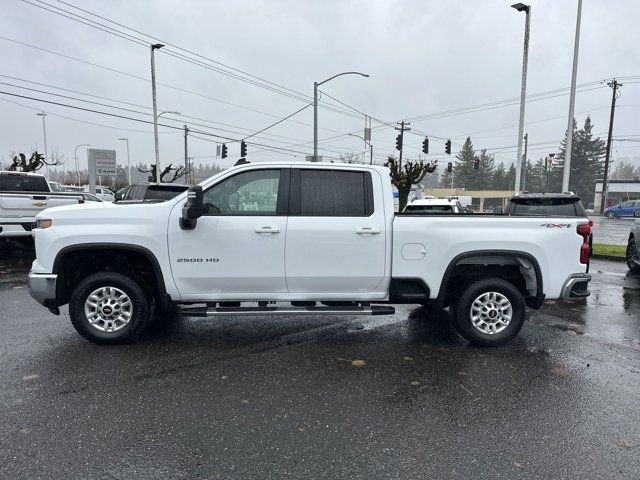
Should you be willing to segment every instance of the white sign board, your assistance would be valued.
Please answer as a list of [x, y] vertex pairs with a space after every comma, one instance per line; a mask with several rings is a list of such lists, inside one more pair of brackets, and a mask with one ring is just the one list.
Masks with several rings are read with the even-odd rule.
[[96, 175], [101, 176], [116, 176], [117, 173], [116, 168], [116, 150], [107, 150], [89, 149], [89, 162], [95, 162]]
[[89, 187], [91, 193], [95, 193], [96, 181], [96, 177], [109, 176], [116, 177], [117, 172], [116, 167], [117, 163], [116, 158], [116, 150], [87, 149], [88, 166], [89, 176]]

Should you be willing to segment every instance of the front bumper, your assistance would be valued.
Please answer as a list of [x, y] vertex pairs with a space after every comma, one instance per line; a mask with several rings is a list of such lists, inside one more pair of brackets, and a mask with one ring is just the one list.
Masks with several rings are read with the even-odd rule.
[[591, 275], [587, 273], [572, 274], [564, 283], [561, 293], [561, 298], [564, 300], [573, 300], [587, 297], [591, 294], [588, 288], [588, 284], [591, 279]]
[[46, 274], [30, 272], [28, 276], [28, 289], [31, 296], [42, 305], [49, 308], [55, 307], [57, 282], [57, 274]]

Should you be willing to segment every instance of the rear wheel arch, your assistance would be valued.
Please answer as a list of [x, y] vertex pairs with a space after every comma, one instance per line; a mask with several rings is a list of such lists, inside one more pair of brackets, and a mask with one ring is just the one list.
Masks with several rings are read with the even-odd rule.
[[51, 272], [58, 275], [57, 290], [57, 300], [58, 306], [67, 303], [75, 286], [87, 276], [104, 271], [112, 271], [130, 275], [147, 288], [148, 292], [161, 309], [165, 309], [170, 301], [167, 293], [161, 268], [157, 259], [151, 251], [143, 247], [135, 245], [108, 243], [94, 243], [64, 247], [57, 253]]
[[[475, 280], [480, 280], [486, 278], [501, 278], [514, 284], [527, 300], [527, 305], [533, 308], [539, 308], [544, 298], [543, 289], [543, 278], [538, 261], [530, 253], [519, 251], [493, 250], [479, 250], [460, 254], [453, 258], [445, 270], [438, 294], [436, 303], [441, 309], [449, 304], [451, 296], [459, 289], [463, 289]], [[455, 284], [456, 277], [466, 273], [467, 275], [461, 284]]]

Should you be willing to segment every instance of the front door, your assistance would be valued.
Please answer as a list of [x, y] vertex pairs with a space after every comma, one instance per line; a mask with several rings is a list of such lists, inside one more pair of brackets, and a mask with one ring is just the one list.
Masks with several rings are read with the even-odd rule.
[[171, 266], [174, 280], [183, 300], [249, 300], [272, 299], [274, 294], [282, 294], [287, 292], [284, 268], [284, 250], [287, 224], [286, 209], [289, 181], [289, 169], [272, 168], [245, 170], [219, 181], [204, 191], [204, 215], [198, 219], [195, 230], [180, 230], [179, 223], [183, 203], [179, 203], [172, 211], [169, 228], [169, 247]]
[[290, 293], [330, 299], [353, 298], [362, 298], [386, 288], [382, 281], [385, 277], [387, 236], [384, 214], [381, 179], [377, 171], [351, 171], [346, 169], [300, 168], [291, 171], [291, 192], [285, 256], [287, 284]]

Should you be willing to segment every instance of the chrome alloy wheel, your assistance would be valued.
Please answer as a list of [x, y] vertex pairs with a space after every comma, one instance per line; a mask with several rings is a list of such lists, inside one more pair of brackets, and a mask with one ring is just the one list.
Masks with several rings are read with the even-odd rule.
[[476, 298], [471, 305], [470, 312], [471, 321], [474, 328], [484, 334], [493, 335], [501, 332], [508, 326], [512, 318], [513, 310], [511, 303], [507, 297], [498, 292], [485, 292]]
[[131, 300], [127, 294], [116, 287], [106, 286], [97, 289], [90, 294], [85, 302], [84, 311], [86, 318], [91, 325], [98, 330], [109, 333], [117, 331], [125, 327], [131, 319], [133, 311], [133, 305]]

